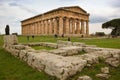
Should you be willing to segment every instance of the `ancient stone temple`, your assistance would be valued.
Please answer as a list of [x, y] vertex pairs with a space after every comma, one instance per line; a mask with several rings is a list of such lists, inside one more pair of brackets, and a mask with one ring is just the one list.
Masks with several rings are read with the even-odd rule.
[[77, 6], [73, 6], [69, 7], [61, 7], [47, 12], [30, 18], [26, 19], [22, 21], [21, 20], [22, 30], [22, 35], [52, 35], [56, 34], [61, 36], [61, 35], [65, 34], [63, 35], [73, 35], [73, 36], [77, 35], [81, 36], [79, 35], [89, 35], [89, 13], [88, 13], [84, 10], [81, 8]]

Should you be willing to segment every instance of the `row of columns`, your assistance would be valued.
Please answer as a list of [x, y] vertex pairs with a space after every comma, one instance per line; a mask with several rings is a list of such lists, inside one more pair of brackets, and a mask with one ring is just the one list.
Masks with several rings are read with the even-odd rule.
[[67, 34], [84, 34], [89, 35], [89, 25], [88, 21], [83, 20], [79, 19], [70, 18], [64, 17], [55, 17], [57, 18], [53, 18], [44, 20], [37, 22], [22, 26], [22, 34], [25, 35], [32, 35], [47, 34], [60, 34], [58, 35]]

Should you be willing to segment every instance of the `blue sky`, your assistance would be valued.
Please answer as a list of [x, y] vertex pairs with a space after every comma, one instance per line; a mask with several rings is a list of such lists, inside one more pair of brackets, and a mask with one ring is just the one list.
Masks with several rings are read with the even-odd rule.
[[4, 34], [4, 29], [7, 24], [11, 25], [10, 26], [10, 31], [11, 33], [18, 32], [20, 35], [21, 31], [21, 26], [20, 21], [24, 20], [25, 19], [36, 15], [39, 14], [43, 13], [56, 8], [66, 6], [79, 6], [84, 9], [89, 13], [90, 13], [90, 33], [101, 32], [110, 33], [111, 30], [109, 29], [102, 29], [101, 27], [102, 23], [103, 23], [112, 19], [116, 18], [120, 18], [120, 0], [0, 0], [0, 33], [3, 34]]

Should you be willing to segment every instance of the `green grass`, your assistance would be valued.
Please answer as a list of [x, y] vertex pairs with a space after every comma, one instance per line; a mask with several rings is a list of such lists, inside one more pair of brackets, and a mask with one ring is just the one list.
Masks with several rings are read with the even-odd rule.
[[32, 46], [33, 49], [38, 50], [52, 50], [56, 48], [47, 47], [41, 46]]
[[54, 36], [35, 36], [34, 39], [31, 37], [29, 39], [29, 41], [28, 41], [26, 36], [19, 36], [18, 40], [19, 40], [20, 43], [24, 43], [37, 42], [49, 42], [56, 43], [58, 39], [59, 40], [67, 40], [67, 38], [54, 38]]
[[11, 53], [9, 53], [3, 49], [0, 49], [0, 80], [56, 80], [55, 77], [48, 76], [48, 75], [42, 72], [36, 71], [38, 70], [33, 69], [30, 67], [24, 62], [23, 62], [20, 60], [11, 55], [9, 54]]
[[85, 67], [82, 71], [77, 73], [78, 74], [73, 77], [69, 78], [69, 80], [75, 80], [80, 76], [88, 75], [89, 76], [94, 80], [101, 80], [101, 79], [96, 77], [95, 75], [101, 73], [101, 70], [99, 70], [103, 67], [107, 67], [105, 66], [109, 67], [110, 71], [110, 73], [108, 73], [112, 76], [107, 80], [119, 80], [120, 78], [120, 66], [116, 68], [111, 67], [106, 64], [102, 62], [103, 63], [93, 64], [92, 67]]
[[[98, 47], [109, 48], [115, 48], [120, 49], [120, 38], [116, 38], [108, 39], [110, 38], [102, 39], [95, 39], [97, 38], [91, 39], [85, 39], [73, 37], [71, 39], [72, 42], [80, 42], [85, 43], [89, 45], [97, 45]], [[49, 42], [56, 43], [58, 39], [59, 40], [62, 40], [67, 41], [67, 37], [63, 38], [59, 37], [61, 38], [55, 38], [52, 36], [36, 36], [33, 40], [31, 36], [29, 40], [30, 41], [28, 41], [26, 36], [19, 36], [18, 39], [20, 43], [24, 43], [37, 42]]]
[[[54, 77], [52, 77], [48, 75], [43, 72], [38, 72], [37, 70], [33, 69], [30, 67], [24, 62], [18, 59], [11, 55], [10, 54], [10, 53], [6, 51], [2, 48], [3, 44], [3, 36], [0, 36], [0, 80], [58, 80]], [[100, 47], [115, 48], [120, 49], [120, 38], [118, 39], [87, 39], [75, 38], [71, 38], [71, 41], [74, 42], [84, 42], [84, 43], [92, 45], [96, 45]], [[30, 40], [28, 41], [26, 37], [27, 36], [18, 36], [18, 39], [20, 43], [24, 43], [37, 42], [52, 42], [54, 43], [58, 41], [56, 40], [65, 40], [66, 42], [67, 38], [68, 37], [62, 38], [55, 38], [52, 36], [36, 36], [33, 40], [30, 36]], [[97, 64], [92, 68], [86, 68], [79, 73], [75, 76], [68, 80], [75, 80], [79, 75], [83, 75], [85, 74], [89, 75], [94, 78], [96, 79], [93, 80], [100, 80], [94, 77], [96, 76], [93, 75], [100, 71], [100, 67], [105, 66], [105, 64]], [[110, 74], [113, 76], [108, 80], [119, 80], [120, 76], [119, 73], [120, 75], [120, 67], [116, 68], [110, 67]]]
[[98, 47], [109, 48], [115, 48], [120, 49], [120, 38], [114, 38], [110, 39], [106, 38], [102, 39], [85, 39], [75, 38], [70, 39], [74, 42], [81, 42], [91, 45], [97, 45]]

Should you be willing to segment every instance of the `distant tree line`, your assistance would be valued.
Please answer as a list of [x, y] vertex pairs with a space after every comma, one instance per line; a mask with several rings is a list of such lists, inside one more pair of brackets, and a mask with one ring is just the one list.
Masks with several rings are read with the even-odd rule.
[[116, 19], [114, 19], [109, 21], [102, 24], [102, 28], [108, 28], [112, 29], [111, 35], [116, 36], [120, 36], [120, 18]]

